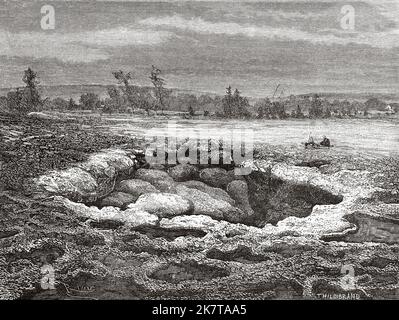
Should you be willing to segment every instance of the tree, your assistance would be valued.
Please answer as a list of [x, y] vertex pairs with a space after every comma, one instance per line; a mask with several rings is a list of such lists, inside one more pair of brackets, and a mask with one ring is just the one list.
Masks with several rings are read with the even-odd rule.
[[72, 97], [71, 97], [68, 102], [68, 110], [73, 110], [77, 109], [78, 106], [77, 105]]
[[271, 109], [271, 102], [269, 98], [265, 98], [255, 103], [255, 107], [257, 111], [257, 117], [261, 119], [270, 119]]
[[299, 104], [298, 103], [296, 110], [295, 109], [295, 113], [294, 117], [300, 119], [306, 118], [305, 117], [304, 113], [303, 113], [301, 108]]
[[226, 93], [222, 100], [222, 104], [224, 116], [228, 118], [232, 117], [233, 113], [233, 104], [232, 89], [230, 85], [226, 88]]
[[277, 119], [277, 114], [278, 112], [276, 103], [274, 101], [271, 103], [270, 112], [270, 119]]
[[139, 93], [138, 107], [141, 109], [145, 110], [148, 116], [150, 115], [150, 110], [151, 110], [155, 109], [156, 105], [156, 101], [152, 95], [151, 96], [151, 91], [150, 91], [146, 88], [140, 88], [143, 89]]
[[100, 101], [98, 95], [93, 93], [85, 93], [80, 96], [79, 104], [80, 103], [82, 109], [85, 110], [94, 110], [100, 107]]
[[196, 100], [198, 100], [198, 104], [201, 106], [203, 106], [208, 105], [213, 103], [215, 101], [208, 95], [203, 94]]
[[390, 104], [392, 108], [395, 113], [399, 112], [399, 103], [393, 102], [395, 103], [392, 103]]
[[2, 112], [6, 110], [7, 108], [8, 110], [8, 106], [7, 106], [8, 104], [7, 97], [3, 96], [0, 96], [0, 112]]
[[7, 108], [12, 111], [18, 111], [20, 105], [22, 100], [23, 94], [23, 92], [18, 88], [17, 87], [16, 91], [11, 91], [7, 93]]
[[323, 117], [326, 118], [330, 118], [332, 115], [331, 108], [329, 107], [327, 107], [324, 112]]
[[241, 96], [241, 94], [239, 90], [237, 89], [235, 89], [233, 96], [233, 116], [236, 117], [244, 117], [248, 115], [248, 111], [249, 103], [247, 99], [247, 98]]
[[314, 94], [312, 99], [311, 104], [309, 111], [309, 117], [312, 118], [318, 118], [322, 117], [323, 113], [323, 110], [320, 98], [319, 97], [317, 94]]
[[7, 96], [7, 100], [8, 108], [12, 111], [22, 113], [26, 113], [37, 110], [43, 105], [38, 88], [40, 82], [39, 81], [36, 72], [35, 72], [30, 68], [24, 71], [24, 75], [22, 79], [26, 86], [22, 89], [19, 88], [15, 91], [9, 92]]
[[[112, 73], [117, 81], [119, 85], [123, 85], [123, 89], [122, 89], [125, 100], [129, 105], [130, 107], [139, 105], [138, 104], [138, 95], [136, 91], [135, 93], [135, 89], [134, 86], [130, 85], [130, 81], [134, 78], [133, 77], [131, 72], [127, 72], [127, 73], [121, 70]], [[122, 109], [122, 105], [120, 103], [117, 107], [118, 110]], [[116, 87], [113, 90], [117, 91]], [[120, 100], [119, 98], [119, 102], [121, 102]]]
[[366, 108], [369, 110], [375, 110], [384, 111], [386, 107], [386, 103], [385, 102], [380, 100], [377, 98], [369, 98], [365, 103]]
[[27, 85], [24, 91], [24, 95], [21, 103], [24, 104], [24, 108], [27, 111], [38, 110], [42, 103], [42, 102], [38, 88], [40, 82], [37, 76], [37, 73], [30, 68], [24, 71], [24, 75], [22, 81]]
[[120, 92], [116, 87], [112, 86], [111, 86], [107, 88], [107, 92], [109, 96], [109, 99], [106, 99], [105, 104], [105, 108], [104, 112], [110, 113], [110, 114], [114, 112], [119, 112], [122, 110], [124, 103], [124, 97], [121, 96]]
[[198, 108], [198, 101], [197, 97], [193, 94], [186, 94], [181, 97], [184, 97], [183, 104], [187, 106], [187, 110], [190, 116], [194, 116], [195, 114], [195, 108]]
[[273, 108], [275, 111], [275, 113], [279, 119], [284, 119], [288, 116], [285, 110], [285, 104], [278, 101], [274, 101], [273, 104]]
[[101, 111], [99, 112], [103, 113], [102, 112], [111, 114], [115, 111], [115, 107], [113, 102], [111, 98], [105, 98], [104, 101], [104, 105]]
[[68, 101], [60, 97], [56, 97], [58, 98], [53, 99], [52, 104], [52, 108], [56, 109], [54, 110], [59, 110], [63, 111], [68, 109]]
[[232, 94], [232, 89], [230, 85], [226, 90], [226, 93], [222, 100], [223, 113], [225, 117], [231, 118], [234, 117], [247, 117], [249, 114], [248, 110], [249, 106], [248, 98], [242, 96], [238, 89], [235, 89], [234, 94]]
[[167, 94], [167, 93], [164, 87], [165, 85], [165, 81], [161, 76], [162, 71], [153, 65], [152, 64], [152, 69], [150, 77], [150, 79], [154, 87], [154, 90], [155, 96], [157, 100], [162, 113], [163, 114], [165, 108], [165, 104], [164, 104]]
[[191, 117], [195, 116], [195, 111], [192, 105], [190, 104], [188, 107], [188, 112]]
[[132, 76], [131, 72], [125, 73], [124, 71], [120, 70], [118, 71], [112, 72], [112, 73], [117, 80], [119, 84], [123, 84], [126, 89], [127, 87], [128, 89], [130, 80], [132, 80]]
[[176, 95], [178, 96], [173, 97], [171, 101], [170, 102], [170, 106], [171, 110], [187, 111], [191, 106], [194, 110], [199, 108], [199, 103], [197, 98], [194, 94], [180, 93]]

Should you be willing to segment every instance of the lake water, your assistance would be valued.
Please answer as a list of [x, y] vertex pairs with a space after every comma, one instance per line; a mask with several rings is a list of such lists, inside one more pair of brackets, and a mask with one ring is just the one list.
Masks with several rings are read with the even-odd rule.
[[335, 148], [350, 153], [358, 153], [374, 155], [399, 155], [399, 119], [376, 120], [366, 119], [298, 120], [228, 120], [224, 121], [216, 120], [155, 119], [140, 117], [129, 117], [113, 116], [104, 118], [112, 121], [106, 127], [114, 133], [127, 135], [152, 137], [157, 136], [170, 136], [182, 138], [188, 137], [217, 138], [234, 134], [242, 134], [256, 143], [263, 143], [279, 145], [301, 145], [311, 134], [318, 143], [325, 134], [330, 139]]

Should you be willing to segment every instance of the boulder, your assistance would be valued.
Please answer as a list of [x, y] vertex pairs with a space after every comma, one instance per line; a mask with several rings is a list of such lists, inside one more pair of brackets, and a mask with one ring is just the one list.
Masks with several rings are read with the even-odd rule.
[[161, 164], [149, 164], [149, 169], [158, 170], [165, 171], [165, 165]]
[[194, 166], [189, 164], [179, 164], [173, 167], [171, 167], [168, 171], [169, 175], [176, 181], [180, 182], [184, 181], [198, 179], [199, 175], [198, 169]]
[[[365, 243], [370, 242], [391, 244], [389, 245], [399, 244], [399, 208], [394, 204], [388, 204], [381, 203], [374, 205], [358, 205], [358, 209], [344, 217], [356, 227], [356, 231], [342, 233], [341, 235], [336, 234], [329, 239], [350, 242]], [[328, 237], [324, 237], [324, 239], [328, 239]]]
[[249, 201], [248, 186], [246, 181], [240, 180], [234, 180], [227, 185], [227, 191], [228, 193], [235, 201], [236, 206], [248, 215], [251, 216], [255, 213], [254, 212], [251, 206]]
[[116, 191], [127, 193], [132, 195], [136, 197], [136, 199], [143, 194], [150, 193], [155, 193], [159, 192], [151, 183], [138, 179], [130, 179], [128, 180], [124, 180], [119, 183], [119, 185], [115, 188], [115, 192]]
[[181, 196], [176, 194], [162, 193], [149, 193], [140, 196], [135, 204], [130, 205], [129, 208], [134, 208], [145, 211], [163, 218], [164, 217], [171, 217], [179, 215], [191, 214], [193, 210], [193, 206], [192, 202], [186, 199]]
[[66, 170], [58, 171], [52, 171], [35, 179], [34, 182], [38, 192], [42, 192], [46, 194], [53, 194], [63, 196], [77, 202], [93, 202], [97, 200], [98, 196], [97, 192], [98, 186], [97, 182], [93, 176], [83, 169], [75, 167]]
[[95, 220], [100, 222], [103, 221], [116, 221], [121, 222], [133, 227], [151, 225], [156, 225], [160, 222], [157, 216], [136, 208], [133, 206], [123, 211], [118, 208], [114, 207], [105, 207], [101, 209], [93, 206], [89, 207], [83, 204], [74, 202], [61, 196], [57, 196], [53, 199], [55, 203], [59, 204], [75, 213], [78, 216]]
[[153, 184], [159, 191], [167, 193], [176, 193], [176, 185], [175, 181], [172, 178], [168, 179], [155, 181]]
[[57, 171], [52, 171], [33, 180], [32, 188], [34, 193], [39, 197], [41, 193], [65, 196], [70, 199], [79, 202], [94, 202], [112, 192], [117, 178], [130, 175], [134, 169], [134, 161], [127, 151], [112, 149], [108, 149], [90, 156], [88, 161], [82, 163], [75, 167], [69, 169]]
[[230, 182], [240, 178], [237, 176], [235, 176], [234, 171], [226, 171], [225, 169], [216, 167], [218, 168], [206, 168], [200, 171], [200, 180], [209, 185], [213, 187], [221, 188], [225, 189]]
[[125, 208], [128, 204], [134, 203], [137, 199], [139, 197], [128, 193], [120, 192], [112, 192], [111, 194], [104, 198], [101, 202], [101, 206], [103, 207], [108, 206], [112, 206], [121, 208]]
[[160, 170], [146, 169], [140, 168], [142, 169], [137, 170], [135, 174], [135, 179], [140, 179], [146, 181], [150, 183], [162, 192], [176, 193], [175, 192], [175, 183], [173, 179], [165, 172]]
[[177, 194], [181, 196], [186, 199], [190, 200], [194, 205], [194, 214], [199, 215], [206, 215], [218, 220], [224, 220], [232, 222], [240, 222], [243, 214], [240, 210], [234, 207], [226, 201], [220, 200], [215, 199], [208, 194], [199, 190], [187, 187], [183, 185], [178, 185], [176, 188]]
[[[134, 169], [134, 162], [135, 156], [126, 151], [117, 149], [109, 149], [98, 153], [91, 155], [86, 163], [82, 164], [82, 166], [89, 171], [94, 170], [98, 167], [101, 169], [102, 166], [104, 166], [104, 162], [108, 167], [113, 167], [118, 174], [131, 174]], [[96, 174], [96, 171], [94, 171], [93, 174]]]
[[234, 206], [235, 204], [235, 200], [231, 198], [229, 194], [224, 190], [219, 188], [215, 188], [208, 185], [200, 181], [192, 180], [184, 182], [180, 184], [183, 185], [189, 188], [197, 189], [198, 190], [206, 193], [216, 200], [222, 200], [227, 202]]
[[136, 179], [140, 179], [151, 183], [162, 179], [169, 179], [171, 178], [168, 174], [167, 172], [161, 170], [149, 169], [141, 169], [143, 168], [139, 169], [135, 172], [135, 177]]
[[149, 213], [145, 211], [134, 209], [136, 208], [128, 208], [127, 210], [121, 211], [113, 218], [116, 219], [114, 220], [123, 222], [128, 225], [132, 227], [147, 226], [155, 226], [159, 224], [159, 218], [155, 215]]
[[98, 186], [97, 192], [99, 197], [101, 197], [111, 192], [114, 186], [116, 180], [119, 176], [126, 177], [130, 176], [134, 169], [134, 161], [128, 153], [122, 150], [110, 149], [91, 155], [87, 161], [78, 165], [78, 167], [88, 172], [96, 179]]

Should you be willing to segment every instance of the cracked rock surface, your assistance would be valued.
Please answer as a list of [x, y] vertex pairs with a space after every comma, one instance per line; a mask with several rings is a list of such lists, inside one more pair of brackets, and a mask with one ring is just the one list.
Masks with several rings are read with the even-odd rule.
[[[13, 191], [1, 191], [0, 260], [0, 298], [69, 299], [142, 299], [165, 298], [239, 299], [314, 298], [320, 295], [353, 293], [365, 299], [398, 297], [399, 288], [399, 211], [398, 204], [381, 200], [382, 187], [376, 182], [375, 173], [365, 169], [354, 170], [329, 168], [329, 173], [316, 166], [298, 165], [293, 161], [275, 161], [262, 157], [241, 165], [252, 170], [248, 176], [235, 176], [234, 171], [223, 168], [178, 167], [147, 169], [138, 164], [134, 150], [107, 149], [91, 155], [87, 161], [67, 169], [49, 172], [30, 180], [29, 195], [22, 196]], [[43, 290], [40, 286], [43, 265], [50, 265], [55, 275], [55, 290]], [[356, 285], [348, 289], [342, 286], [342, 265], [354, 267]]]

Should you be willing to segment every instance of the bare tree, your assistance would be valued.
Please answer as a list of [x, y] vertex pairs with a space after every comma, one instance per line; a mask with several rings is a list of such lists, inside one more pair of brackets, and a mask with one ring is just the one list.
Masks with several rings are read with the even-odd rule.
[[129, 86], [129, 83], [132, 78], [133, 78], [131, 72], [125, 73], [124, 71], [120, 70], [119, 71], [113, 72], [112, 73], [117, 80], [119, 84], [123, 84], [126, 90]]
[[30, 68], [24, 71], [24, 75], [22, 80], [26, 85], [21, 103], [22, 104], [21, 108], [25, 111], [37, 110], [42, 103], [39, 92], [38, 87], [40, 83], [36, 72], [35, 72]]
[[127, 101], [129, 105], [129, 107], [136, 106], [138, 105], [138, 100], [139, 100], [137, 92], [135, 92], [134, 88], [130, 83], [133, 78], [133, 76], [131, 72], [127, 72], [127, 73], [121, 70], [112, 73], [118, 82], [118, 84], [123, 85], [123, 89], [122, 89], [124, 96]]
[[154, 87], [155, 94], [156, 98], [158, 101], [159, 106], [163, 115], [165, 107], [164, 101], [166, 97], [166, 91], [164, 87], [165, 83], [165, 80], [160, 76], [162, 72], [162, 71], [153, 65], [152, 64], [152, 69], [150, 77], [150, 79]]

